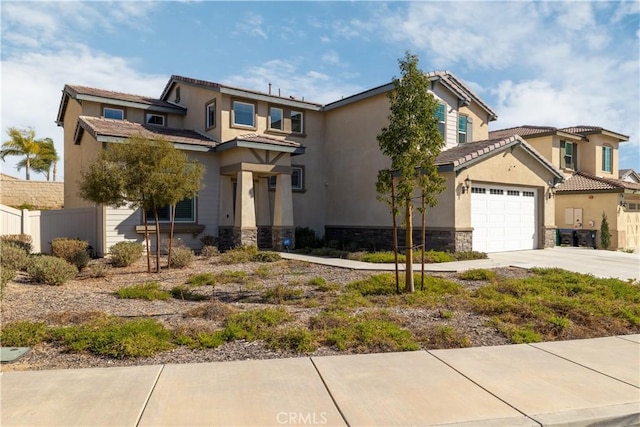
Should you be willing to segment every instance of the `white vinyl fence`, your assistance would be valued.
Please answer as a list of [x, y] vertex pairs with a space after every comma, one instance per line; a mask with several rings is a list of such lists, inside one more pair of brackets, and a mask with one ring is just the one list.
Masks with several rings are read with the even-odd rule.
[[93, 248], [98, 248], [98, 209], [93, 207], [87, 208], [67, 209], [44, 211], [19, 210], [0, 204], [0, 235], [11, 234], [27, 234], [32, 236], [33, 253], [50, 253], [51, 249], [50, 243], [52, 239], [59, 237], [77, 238], [88, 241]]

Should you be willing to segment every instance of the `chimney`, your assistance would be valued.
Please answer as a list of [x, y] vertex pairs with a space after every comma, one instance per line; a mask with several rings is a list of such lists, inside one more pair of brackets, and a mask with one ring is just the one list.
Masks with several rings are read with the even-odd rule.
[[271, 94], [272, 85], [270, 81], [268, 84], [268, 92], [270, 96]]

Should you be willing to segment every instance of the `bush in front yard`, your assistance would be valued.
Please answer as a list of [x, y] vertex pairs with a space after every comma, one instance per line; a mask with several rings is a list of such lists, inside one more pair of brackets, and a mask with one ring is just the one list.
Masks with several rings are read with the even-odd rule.
[[75, 266], [60, 258], [53, 256], [44, 255], [32, 258], [26, 271], [38, 282], [51, 285], [61, 285], [76, 276], [78, 270]]
[[111, 262], [115, 267], [126, 267], [131, 265], [137, 261], [142, 257], [144, 250], [143, 244], [131, 241], [123, 241], [117, 243], [110, 248]]
[[80, 270], [86, 267], [90, 261], [90, 257], [87, 251], [89, 244], [88, 242], [79, 239], [63, 238], [56, 238], [51, 241], [52, 255], [61, 258], [74, 265]]
[[187, 248], [175, 248], [172, 249], [169, 267], [174, 268], [184, 268], [189, 266], [194, 260], [195, 256], [192, 250]]
[[20, 270], [24, 270], [27, 266], [30, 258], [24, 248], [11, 241], [2, 241], [0, 244], [0, 261], [3, 269]]
[[31, 253], [32, 249], [32, 236], [25, 234], [14, 234], [10, 235], [4, 235], [0, 236], [0, 243], [13, 243], [18, 246], [22, 248], [27, 254]]

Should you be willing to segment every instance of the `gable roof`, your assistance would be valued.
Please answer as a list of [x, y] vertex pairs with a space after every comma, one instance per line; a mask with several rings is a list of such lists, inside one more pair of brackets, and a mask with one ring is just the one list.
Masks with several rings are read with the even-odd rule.
[[70, 85], [66, 84], [63, 90], [62, 96], [56, 121], [58, 125], [62, 125], [69, 99], [86, 100], [113, 105], [127, 107], [131, 107], [151, 111], [185, 115], [187, 110], [183, 107], [162, 100], [144, 96], [112, 91], [77, 85]]
[[525, 138], [530, 137], [541, 137], [553, 135], [557, 135], [563, 137], [588, 141], [588, 136], [594, 134], [604, 134], [618, 139], [624, 142], [630, 138], [625, 135], [605, 129], [601, 127], [580, 125], [571, 127], [559, 128], [547, 126], [541, 126], [523, 125], [520, 126], [492, 131], [489, 132], [489, 138], [502, 138], [515, 135], [521, 136]]
[[558, 184], [555, 189], [557, 193], [579, 192], [588, 191], [625, 190], [636, 190], [640, 191], [640, 183], [634, 183], [617, 179], [600, 177], [584, 172], [576, 172], [569, 178], [562, 183]]
[[547, 169], [560, 181], [563, 179], [562, 173], [523, 139], [519, 135], [515, 135], [505, 138], [499, 138], [462, 144], [442, 152], [436, 159], [435, 163], [441, 172], [450, 171], [457, 171], [471, 166], [492, 156], [512, 147], [519, 146], [527, 152]]
[[619, 172], [619, 179], [621, 180], [625, 180], [628, 178], [635, 182], [640, 182], [640, 175], [632, 169], [620, 169]]
[[224, 142], [216, 147], [216, 151], [224, 151], [235, 147], [247, 148], [266, 149], [272, 151], [286, 152], [295, 155], [304, 154], [305, 148], [303, 145], [294, 141], [278, 139], [263, 135], [255, 134], [245, 134]]
[[[466, 85], [452, 73], [448, 71], [434, 71], [425, 73], [427, 77], [433, 84], [440, 83], [452, 93], [455, 95], [459, 102], [459, 106], [464, 106], [469, 105], [471, 101], [476, 102], [489, 116], [489, 121], [497, 120], [497, 113], [492, 109]], [[391, 82], [373, 88], [327, 104], [323, 108], [324, 112], [347, 105], [379, 94], [388, 92], [394, 89], [395, 85]]]
[[267, 93], [251, 90], [224, 85], [219, 83], [196, 79], [178, 75], [172, 75], [162, 92], [160, 99], [166, 101], [172, 88], [175, 84], [180, 83], [209, 88], [218, 92], [246, 98], [260, 100], [298, 108], [319, 111], [322, 105], [317, 103], [307, 101], [298, 99], [292, 96], [288, 97], [279, 96]]
[[195, 131], [183, 129], [177, 129], [154, 125], [148, 125], [130, 122], [125, 120], [117, 120], [86, 116], [80, 116], [76, 130], [75, 139], [76, 144], [78, 144], [84, 131], [88, 132], [95, 139], [100, 142], [119, 142], [125, 139], [136, 135], [140, 135], [149, 138], [164, 138], [175, 144], [182, 145], [186, 148], [201, 150], [203, 147], [208, 151], [219, 144], [215, 140], [208, 136]]

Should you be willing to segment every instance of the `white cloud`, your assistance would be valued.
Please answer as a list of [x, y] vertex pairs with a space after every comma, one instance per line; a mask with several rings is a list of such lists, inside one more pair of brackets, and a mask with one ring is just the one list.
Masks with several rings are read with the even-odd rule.
[[322, 61], [326, 63], [335, 65], [340, 63], [340, 59], [338, 54], [335, 50], [331, 50], [322, 55]]
[[263, 21], [261, 16], [253, 13], [246, 16], [244, 20], [236, 24], [236, 28], [240, 31], [248, 35], [257, 36], [266, 40], [268, 39], [268, 36], [262, 25]]
[[301, 70], [295, 61], [278, 59], [268, 61], [261, 65], [250, 67], [227, 78], [224, 83], [235, 86], [266, 92], [270, 82], [272, 86], [272, 93], [287, 97], [291, 96], [311, 102], [326, 103], [338, 100], [345, 96], [349, 96], [363, 89], [356, 85], [342, 82], [336, 78], [330, 78], [326, 74], [313, 70]]

